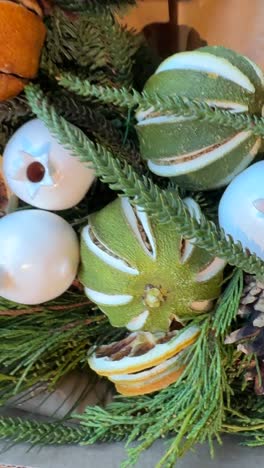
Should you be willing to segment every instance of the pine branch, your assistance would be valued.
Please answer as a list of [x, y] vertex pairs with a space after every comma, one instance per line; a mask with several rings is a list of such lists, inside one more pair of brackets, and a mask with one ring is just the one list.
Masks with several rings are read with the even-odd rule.
[[0, 153], [2, 153], [8, 141], [18, 126], [23, 124], [27, 120], [31, 117], [33, 117], [33, 113], [28, 105], [26, 98], [23, 95], [6, 101], [0, 102], [0, 122], [1, 126], [0, 131]]
[[213, 222], [209, 221], [202, 215], [200, 223], [191, 215], [179, 195], [161, 189], [148, 178], [137, 174], [126, 162], [122, 165], [119, 160], [115, 159], [111, 153], [101, 146], [93, 144], [79, 129], [66, 122], [62, 117], [58, 116], [53, 107], [49, 105], [38, 87], [31, 85], [25, 90], [32, 109], [62, 144], [67, 147], [84, 162], [91, 162], [96, 170], [98, 176], [114, 190], [121, 191], [133, 201], [144, 208], [156, 221], [161, 223], [172, 222], [184, 238], [195, 239], [196, 245], [208, 251], [213, 255], [227, 260], [227, 262], [259, 277], [264, 277], [264, 262], [255, 255], [248, 255], [239, 243], [234, 243], [231, 238], [227, 238], [223, 230], [219, 230]]
[[2, 124], [0, 128], [0, 153], [2, 154], [7, 143], [9, 139], [12, 135], [14, 131], [14, 128], [5, 124]]
[[52, 16], [48, 20], [48, 30], [46, 44], [42, 56], [41, 68], [45, 71], [52, 77], [59, 73], [59, 70], [73, 68], [81, 74], [88, 76], [94, 82], [119, 86], [131, 86], [133, 77], [132, 69], [134, 62], [134, 56], [141, 44], [142, 40], [139, 35], [119, 24], [109, 9], [105, 9], [99, 13], [95, 10], [88, 15], [81, 15], [72, 20], [58, 9], [55, 9]]
[[32, 114], [27, 102], [26, 98], [23, 96], [19, 96], [9, 100], [0, 103], [0, 123], [6, 122], [13, 124], [17, 122], [21, 117], [30, 117]]
[[63, 443], [64, 444], [79, 444], [86, 440], [89, 433], [86, 428], [78, 427], [77, 425], [73, 426], [59, 425], [56, 423], [45, 423], [19, 418], [0, 417], [0, 439], [8, 439], [18, 443], [25, 442], [33, 445], [38, 444], [47, 444], [54, 445]]
[[199, 120], [203, 120], [214, 124], [233, 128], [237, 130], [250, 131], [257, 136], [264, 136], [264, 118], [246, 113], [233, 113], [230, 111], [211, 106], [205, 102], [190, 99], [186, 97], [176, 96], [163, 96], [155, 93], [151, 93], [144, 92], [141, 94], [134, 90], [130, 92], [126, 88], [118, 89], [91, 84], [88, 80], [83, 80], [71, 74], [67, 73], [57, 77], [60, 84], [78, 95], [89, 97], [95, 97], [103, 103], [111, 103], [117, 106], [133, 108], [139, 106], [141, 110], [146, 110], [152, 107], [154, 112], [170, 113], [176, 116], [190, 117], [194, 117]]
[[86, 97], [93, 97], [106, 104], [112, 103], [114, 105], [121, 107], [127, 107], [132, 108], [139, 105], [144, 109], [150, 108], [152, 104], [144, 100], [144, 97], [140, 93], [135, 90], [130, 91], [125, 88], [118, 89], [110, 87], [91, 84], [89, 80], [83, 80], [76, 76], [70, 73], [65, 73], [56, 77], [60, 85], [73, 92], [81, 96]]
[[70, 122], [84, 129], [89, 135], [93, 135], [96, 140], [106, 148], [117, 156], [133, 165], [133, 166], [146, 171], [144, 163], [141, 158], [138, 150], [134, 142], [130, 139], [124, 140], [124, 135], [122, 131], [114, 126], [114, 125], [110, 120], [105, 117], [104, 113], [105, 109], [99, 107], [92, 104], [88, 105], [84, 102], [69, 94], [61, 93], [49, 93], [56, 110], [58, 114], [62, 116]]
[[[228, 372], [233, 362], [233, 356], [224, 346], [223, 341], [231, 320], [237, 311], [237, 303], [241, 279], [241, 272], [237, 271], [231, 279], [230, 284], [221, 297], [213, 317], [209, 316], [200, 324], [201, 330], [201, 335], [191, 349], [186, 359], [189, 363], [181, 379], [175, 384], [170, 386], [153, 396], [149, 396], [117, 400], [104, 410], [97, 408], [87, 408], [84, 415], [79, 416], [81, 423], [88, 427], [95, 427], [96, 431], [90, 442], [94, 443], [99, 440], [103, 433], [118, 427], [123, 427], [123, 431], [127, 430], [126, 425], [130, 423], [129, 437], [128, 441], [139, 440], [139, 445], [128, 449], [128, 460], [121, 466], [129, 467], [136, 463], [141, 453], [153, 444], [157, 438], [175, 434], [165, 454], [156, 466], [160, 468], [164, 466], [173, 467], [177, 458], [181, 456], [196, 443], [202, 443], [208, 441], [213, 451], [213, 438], [219, 438], [226, 411], [229, 407], [231, 392], [229, 383]], [[214, 336], [212, 332], [212, 322], [217, 326], [218, 336]], [[220, 328], [217, 321], [220, 317], [222, 322]], [[237, 295], [233, 297], [233, 291], [237, 291]]]
[[[30, 419], [6, 417], [0, 417], [0, 439], [6, 439], [14, 442], [15, 443], [28, 443], [32, 445], [64, 445], [81, 444], [79, 445], [89, 444], [93, 436], [94, 432], [94, 428], [88, 428], [79, 424], [67, 423], [58, 421], [53, 423], [45, 423]], [[102, 442], [111, 442], [124, 440], [128, 436], [122, 431], [114, 431], [110, 431], [102, 438]]]
[[[98, 50], [93, 62], [91, 69], [96, 69], [100, 64], [100, 67], [107, 67], [108, 73], [112, 78], [113, 84], [120, 86], [131, 86], [133, 79], [132, 67], [134, 62], [133, 58], [141, 43], [141, 37], [134, 32], [129, 30], [118, 23], [113, 16], [108, 13], [100, 14], [98, 45]], [[98, 22], [98, 16], [93, 17], [89, 16], [90, 21], [93, 20], [94, 26], [97, 26]]]
[[236, 434], [243, 438], [242, 444], [250, 447], [263, 446], [264, 444], [264, 406], [263, 399], [253, 393], [251, 389], [247, 391], [241, 392], [241, 388], [238, 387], [238, 391], [234, 393], [232, 400], [232, 408], [227, 413], [227, 417], [223, 424], [222, 428], [223, 432], [233, 435]]
[[[214, 320], [212, 325], [212, 329], [216, 331], [216, 335], [223, 334], [228, 331], [230, 327], [232, 322], [236, 317], [244, 284], [243, 277], [243, 272], [240, 270], [236, 270], [233, 274], [233, 280], [229, 282], [229, 283], [222, 296], [219, 300], [220, 304], [216, 311], [214, 316]], [[230, 297], [232, 298], [232, 302], [230, 304]], [[223, 321], [225, 317], [226, 321]]]
[[62, 296], [55, 300], [37, 307], [24, 306], [1, 299], [0, 308], [0, 367], [1, 373], [0, 400], [2, 404], [19, 392], [36, 384], [47, 383], [52, 389], [60, 378], [73, 369], [86, 367], [86, 355], [90, 346], [99, 340], [123, 336], [123, 330], [117, 330], [112, 328], [105, 317], [98, 311], [94, 305], [87, 300], [82, 291], [74, 292], [69, 290]]
[[[72, 443], [91, 444], [101, 441], [120, 440], [125, 440], [129, 443], [137, 439], [140, 443], [128, 449], [129, 458], [122, 466], [130, 467], [135, 464], [142, 451], [151, 446], [154, 441], [161, 437], [173, 436], [165, 454], [157, 465], [159, 467], [167, 466], [172, 467], [178, 457], [182, 455], [197, 442], [209, 441], [212, 450], [213, 437], [218, 440], [226, 412], [231, 411], [228, 406], [231, 391], [228, 380], [228, 372], [233, 360], [229, 350], [223, 345], [223, 338], [228, 330], [223, 326], [216, 339], [212, 331], [213, 316], [209, 315], [204, 319], [200, 319], [201, 334], [186, 356], [187, 368], [178, 382], [151, 396], [145, 396], [134, 398], [127, 398], [119, 397], [105, 409], [98, 407], [87, 407], [83, 415], [76, 416], [80, 422], [80, 427], [66, 428], [63, 423], [53, 424], [38, 423], [15, 419], [0, 419], [0, 437], [18, 441], [24, 441], [34, 443], [63, 444]], [[223, 307], [220, 300], [215, 316], [219, 315], [219, 308], [221, 308], [221, 318], [227, 327], [231, 317], [235, 314], [236, 304], [230, 291], [238, 288], [240, 277], [238, 273], [231, 278], [231, 289], [223, 294], [222, 298], [225, 304], [228, 302], [228, 307]]]

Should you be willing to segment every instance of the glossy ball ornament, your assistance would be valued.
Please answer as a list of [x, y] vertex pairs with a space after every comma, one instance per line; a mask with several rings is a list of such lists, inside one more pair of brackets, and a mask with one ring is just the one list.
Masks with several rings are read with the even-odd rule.
[[46, 302], [59, 296], [70, 286], [76, 276], [79, 260], [79, 245], [77, 235], [69, 224], [56, 214], [40, 210], [21, 210], [7, 215], [0, 219], [0, 296], [18, 303], [31, 305]]
[[235, 178], [225, 191], [221, 199], [219, 207], [219, 223], [226, 233], [231, 235], [235, 241], [240, 241], [243, 247], [247, 249], [252, 253], [255, 253], [264, 260], [264, 168], [264, 160], [249, 167]]
[[39, 66], [39, 61], [43, 44], [46, 36], [46, 28], [43, 21], [41, 8], [36, 0], [22, 0], [10, 1], [6, 0], [0, 2], [0, 101], [8, 99], [15, 96], [21, 92], [28, 81], [36, 77]]
[[[260, 150], [261, 146], [261, 138], [255, 135], [247, 128], [239, 130], [191, 116], [160, 112], [152, 108], [137, 112], [138, 122], [137, 129], [142, 157], [147, 160], [150, 170], [157, 175], [167, 177], [175, 177], [178, 184], [193, 190], [207, 190], [226, 186], [232, 179], [252, 162]], [[144, 91], [151, 93], [156, 93], [161, 96], [181, 97], [206, 103], [211, 106], [222, 109], [228, 109], [234, 112], [261, 113], [263, 104], [263, 91], [264, 77], [262, 71], [252, 62], [247, 58], [231, 50], [221, 47], [208, 46], [191, 52], [184, 52], [173, 55], [160, 64], [155, 73], [150, 77], [145, 86]]]
[[22, 200], [35, 207], [50, 210], [61, 210], [70, 208], [78, 204], [84, 197], [95, 178], [93, 170], [87, 167], [75, 157], [71, 155], [70, 151], [57, 142], [43, 122], [38, 119], [33, 119], [25, 124], [16, 131], [6, 145], [3, 156], [4, 157], [3, 170], [8, 184], [15, 194]]

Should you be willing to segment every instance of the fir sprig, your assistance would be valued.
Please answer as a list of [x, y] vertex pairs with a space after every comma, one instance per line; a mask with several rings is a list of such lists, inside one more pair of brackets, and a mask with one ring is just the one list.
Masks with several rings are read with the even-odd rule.
[[18, 125], [23, 123], [29, 118], [33, 116], [33, 114], [26, 100], [25, 96], [22, 95], [6, 101], [0, 102], [0, 122], [1, 126], [0, 131], [0, 152], [2, 153], [4, 149], [7, 142], [14, 132]]
[[132, 108], [139, 106], [142, 111], [152, 108], [156, 112], [169, 113], [176, 116], [191, 117], [219, 125], [233, 128], [237, 130], [251, 131], [256, 136], [264, 136], [264, 118], [246, 113], [233, 113], [230, 111], [211, 106], [205, 102], [180, 96], [166, 96], [155, 93], [149, 93], [145, 91], [141, 94], [134, 90], [130, 92], [126, 88], [118, 89], [105, 86], [100, 86], [93, 84], [88, 80], [82, 80], [76, 76], [68, 73], [57, 76], [57, 79], [61, 85], [81, 96], [94, 97], [104, 103], [111, 103], [117, 106], [122, 106]]
[[27, 442], [33, 445], [36, 444], [58, 444], [62, 443], [75, 444], [81, 443], [89, 437], [89, 432], [80, 426], [70, 426], [54, 423], [44, 423], [20, 418], [0, 417], [0, 438], [5, 439], [7, 438], [12, 440], [17, 443], [22, 442]]
[[[123, 467], [130, 467], [135, 464], [142, 451], [151, 446], [154, 441], [161, 437], [173, 436], [165, 453], [157, 466], [161, 467], [165, 466], [170, 467], [174, 466], [175, 460], [198, 442], [210, 441], [211, 451], [214, 437], [220, 440], [219, 435], [222, 429], [226, 414], [230, 412], [229, 404], [231, 393], [228, 371], [232, 361], [231, 351], [226, 349], [223, 344], [223, 338], [227, 332], [230, 320], [235, 315], [237, 303], [237, 297], [233, 298], [226, 289], [216, 310], [215, 317], [220, 309], [223, 322], [227, 325], [223, 327], [216, 338], [212, 330], [212, 323], [214, 316], [209, 315], [198, 322], [202, 333], [189, 351], [186, 370], [178, 382], [153, 395], [134, 398], [126, 398], [120, 397], [106, 408], [94, 407], [88, 407], [83, 415], [78, 416], [81, 426], [68, 428], [63, 424], [37, 424], [22, 420], [4, 419], [0, 420], [0, 437], [24, 442], [64, 444], [75, 442], [83, 444], [92, 444], [99, 441], [120, 440], [126, 439], [128, 444], [137, 439], [139, 444], [128, 449], [128, 460], [124, 462]], [[233, 291], [239, 291], [240, 272], [236, 272], [231, 279], [231, 287]]]
[[[57, 421], [45, 423], [46, 422], [37, 421], [33, 419], [5, 417], [0, 417], [0, 439], [7, 439], [17, 443], [28, 443], [32, 445], [68, 445], [77, 444], [84, 445], [91, 442], [90, 441], [94, 435], [94, 428], [88, 428], [84, 423], [83, 425]], [[108, 431], [102, 438], [102, 442], [111, 442], [124, 440], [126, 436], [121, 426], [121, 430]]]
[[92, 163], [98, 176], [114, 190], [120, 191], [143, 208], [158, 222], [162, 223], [173, 222], [176, 228], [185, 238], [194, 239], [197, 246], [207, 250], [213, 255], [227, 260], [227, 262], [259, 277], [264, 278], [264, 262], [255, 255], [249, 255], [243, 249], [240, 243], [235, 243], [231, 238], [227, 238], [223, 230], [217, 228], [213, 222], [207, 220], [203, 214], [199, 221], [191, 215], [183, 201], [178, 194], [163, 190], [153, 183], [151, 179], [137, 174], [130, 165], [125, 162], [123, 164], [101, 145], [96, 145], [79, 129], [74, 127], [56, 113], [54, 107], [50, 105], [38, 86], [28, 85], [26, 92], [28, 99], [33, 111], [47, 126], [60, 142], [85, 163]]
[[93, 135], [97, 142], [101, 144], [108, 149], [121, 158], [129, 162], [138, 168], [143, 168], [145, 165], [141, 158], [135, 142], [130, 138], [125, 140], [122, 130], [117, 128], [111, 120], [106, 118], [104, 114], [105, 109], [99, 108], [91, 104], [88, 107], [87, 103], [75, 97], [69, 93], [52, 93], [52, 101], [58, 114], [63, 116], [70, 122], [85, 130], [89, 135]]
[[47, 20], [48, 25], [47, 38], [46, 44], [42, 54], [41, 68], [45, 71], [52, 77], [61, 70], [67, 70], [74, 63], [79, 73], [83, 74], [90, 77], [94, 83], [111, 84], [117, 86], [131, 86], [133, 78], [132, 70], [134, 63], [134, 57], [141, 44], [142, 40], [141, 36], [119, 24], [115, 17], [108, 8], [100, 11], [99, 19], [96, 10], [91, 11], [88, 15], [81, 15], [72, 20], [59, 9], [54, 9], [53, 14]]
[[14, 98], [0, 103], [0, 121], [1, 125], [4, 122], [8, 122], [12, 124], [17, 123], [18, 120], [22, 117], [29, 117], [30, 115], [30, 109], [26, 100], [25, 96], [19, 96]]
[[87, 368], [86, 361], [86, 352], [93, 343], [106, 337], [114, 337], [123, 336], [123, 329], [113, 329], [106, 319], [84, 295], [81, 291], [75, 292], [69, 290], [61, 297], [43, 305], [31, 307], [17, 304], [1, 299], [0, 306], [0, 340], [1, 344], [0, 363], [1, 378], [0, 401], [3, 405], [11, 396], [36, 384], [48, 383], [49, 388], [53, 388], [59, 380], [62, 377], [70, 371], [79, 368]]

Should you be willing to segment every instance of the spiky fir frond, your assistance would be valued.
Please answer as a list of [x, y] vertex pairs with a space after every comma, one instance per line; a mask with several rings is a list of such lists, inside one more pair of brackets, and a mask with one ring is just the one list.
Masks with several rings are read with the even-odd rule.
[[239, 243], [235, 243], [231, 238], [227, 238], [223, 230], [218, 229], [212, 221], [208, 221], [203, 215], [199, 221], [187, 210], [183, 201], [177, 193], [172, 193], [161, 189], [148, 178], [138, 176], [131, 166], [126, 163], [123, 164], [102, 146], [93, 144], [78, 128], [74, 127], [57, 114], [53, 106], [51, 106], [38, 87], [31, 85], [25, 90], [33, 111], [47, 126], [60, 142], [85, 163], [92, 163], [98, 176], [114, 190], [120, 191], [132, 201], [140, 206], [151, 216], [161, 223], [172, 221], [184, 238], [194, 239], [197, 246], [205, 249], [213, 255], [227, 260], [229, 264], [241, 268], [250, 273], [254, 273], [260, 277], [264, 278], [264, 262], [254, 255], [248, 255]]
[[162, 96], [156, 93], [150, 93], [144, 92], [141, 94], [135, 90], [119, 89], [92, 84], [89, 80], [82, 80], [74, 75], [69, 73], [58, 76], [58, 80], [61, 85], [81, 96], [97, 98], [102, 103], [111, 103], [115, 105], [132, 108], [139, 106], [142, 111], [152, 108], [156, 112], [162, 112], [176, 116], [189, 117], [195, 117], [196, 119], [239, 130], [251, 130], [255, 136], [264, 136], [264, 118], [246, 113], [233, 113], [230, 111], [211, 106], [207, 103], [180, 96]]
[[80, 15], [72, 19], [67, 16], [59, 9], [54, 9], [53, 14], [48, 19], [47, 41], [42, 56], [41, 68], [52, 76], [60, 71], [75, 68], [77, 72], [84, 76], [89, 76], [93, 83], [98, 83], [118, 86], [131, 86], [133, 79], [132, 68], [134, 64], [134, 56], [141, 44], [142, 38], [133, 31], [128, 30], [124, 26], [120, 25], [109, 9], [98, 12], [95, 9], [86, 15]]

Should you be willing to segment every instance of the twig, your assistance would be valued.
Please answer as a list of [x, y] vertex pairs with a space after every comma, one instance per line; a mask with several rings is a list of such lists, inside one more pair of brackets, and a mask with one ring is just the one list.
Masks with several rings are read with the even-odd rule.
[[52, 331], [66, 331], [79, 325], [88, 325], [92, 323], [101, 321], [107, 318], [106, 317], [105, 315], [100, 315], [102, 316], [98, 316], [84, 320], [80, 320], [69, 323], [61, 327], [54, 330]]
[[4, 310], [0, 311], [0, 316], [17, 316], [30, 314], [38, 312], [41, 312], [48, 309], [50, 310], [63, 311], [77, 308], [82, 307], [86, 305], [91, 305], [91, 301], [87, 300], [87, 301], [80, 302], [75, 304], [62, 305], [43, 307], [38, 306], [29, 308], [30, 309], [24, 309], [18, 310], [12, 309]]

